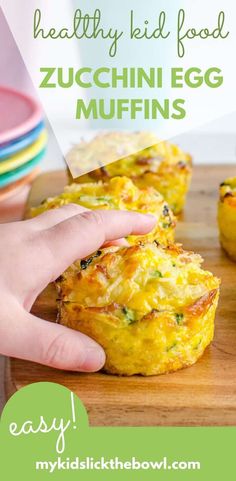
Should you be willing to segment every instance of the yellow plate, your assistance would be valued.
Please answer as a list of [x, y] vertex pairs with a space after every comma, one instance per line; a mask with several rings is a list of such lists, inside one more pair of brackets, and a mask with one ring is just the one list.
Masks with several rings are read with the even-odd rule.
[[37, 140], [31, 145], [27, 148], [21, 151], [9, 158], [5, 160], [0, 162], [0, 174], [4, 174], [5, 173], [13, 170], [19, 167], [33, 158], [45, 147], [47, 140], [47, 133], [45, 129], [39, 136]]

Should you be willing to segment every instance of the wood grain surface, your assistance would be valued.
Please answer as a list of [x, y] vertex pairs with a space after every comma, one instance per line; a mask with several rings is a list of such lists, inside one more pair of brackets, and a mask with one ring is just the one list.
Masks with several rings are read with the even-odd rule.
[[[60, 383], [77, 393], [88, 410], [90, 424], [96, 426], [157, 426], [236, 425], [236, 264], [230, 261], [220, 249], [216, 221], [218, 186], [223, 179], [230, 175], [236, 175], [236, 168], [225, 166], [199, 166], [194, 169], [193, 181], [184, 214], [178, 223], [177, 240], [183, 243], [185, 248], [199, 252], [205, 259], [204, 266], [222, 279], [221, 295], [216, 320], [216, 329], [214, 341], [196, 365], [172, 374], [146, 378], [139, 376], [127, 378], [108, 375], [102, 373], [84, 374], [60, 371], [24, 361], [13, 359], [8, 363], [5, 382], [8, 397], [15, 391], [30, 383], [41, 381], [50, 381]], [[35, 180], [28, 201], [28, 207], [37, 204], [46, 197], [60, 192], [66, 181], [65, 172], [51, 172], [40, 176]], [[49, 286], [40, 296], [33, 307], [33, 312], [40, 317], [54, 321], [56, 315], [55, 292], [53, 286]]]

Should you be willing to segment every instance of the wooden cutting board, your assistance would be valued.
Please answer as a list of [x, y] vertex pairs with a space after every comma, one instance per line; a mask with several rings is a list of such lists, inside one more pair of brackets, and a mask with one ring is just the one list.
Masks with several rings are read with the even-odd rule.
[[[236, 425], [236, 264], [230, 261], [220, 249], [216, 221], [216, 208], [219, 183], [229, 175], [236, 175], [236, 168], [227, 166], [195, 167], [193, 181], [184, 215], [178, 225], [177, 240], [182, 242], [185, 248], [199, 252], [205, 259], [204, 266], [222, 279], [221, 295], [216, 320], [216, 329], [214, 341], [196, 365], [172, 374], [146, 378], [139, 376], [127, 378], [108, 375], [102, 373], [90, 374], [83, 374], [60, 371], [24, 361], [13, 359], [8, 363], [5, 382], [8, 396], [27, 384], [42, 381], [50, 381], [59, 383], [74, 391], [84, 403], [89, 413], [90, 424], [96, 426], [150, 426], [165, 425], [185, 426], [208, 425]], [[65, 173], [57, 171], [41, 175], [35, 180], [28, 201], [28, 208], [39, 203], [42, 199], [60, 192], [66, 182]], [[50, 285], [41, 295], [34, 305], [33, 311], [37, 316], [54, 321], [56, 316], [55, 289]]]

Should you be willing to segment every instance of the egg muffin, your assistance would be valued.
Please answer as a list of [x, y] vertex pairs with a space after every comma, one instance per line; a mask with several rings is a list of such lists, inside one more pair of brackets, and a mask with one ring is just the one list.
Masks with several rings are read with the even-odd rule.
[[[143, 132], [130, 134], [117, 132], [100, 135], [88, 143], [82, 142], [78, 145], [74, 146], [67, 156], [67, 162], [75, 178], [80, 174], [80, 167], [87, 165], [87, 169], [89, 173], [73, 179], [69, 171], [69, 181], [78, 183], [91, 182], [99, 180], [105, 180], [118, 175], [124, 175], [132, 179], [135, 184], [141, 188], [151, 186], [161, 193], [175, 214], [179, 214], [183, 209], [192, 174], [192, 163], [190, 155], [183, 152], [177, 145], [173, 145], [168, 142], [159, 142], [156, 136], [149, 133]], [[143, 150], [142, 145], [151, 145]], [[100, 168], [95, 167], [102, 164]]]
[[223, 248], [232, 260], [236, 261], [236, 177], [232, 177], [225, 180], [220, 186], [220, 197], [218, 205], [218, 221], [220, 236], [220, 241]]
[[152, 214], [156, 217], [157, 221], [155, 228], [149, 234], [141, 236], [129, 236], [127, 239], [130, 244], [135, 244], [139, 242], [151, 242], [156, 239], [163, 245], [173, 242], [176, 223], [174, 215], [161, 195], [154, 188], [139, 189], [131, 180], [126, 177], [114, 177], [105, 182], [100, 181], [96, 183], [79, 184], [75, 184], [65, 187], [64, 192], [59, 196], [45, 200], [40, 206], [31, 209], [30, 214], [31, 218], [47, 210], [60, 207], [69, 203], [76, 203], [90, 209], [109, 209], [128, 210]]
[[82, 332], [97, 341], [106, 351], [106, 361], [104, 369], [107, 373], [131, 376], [137, 374], [148, 376], [170, 372], [191, 365], [197, 361], [213, 338], [215, 313], [219, 294], [219, 280], [209, 272], [201, 269], [201, 256], [183, 250], [177, 245], [162, 247], [155, 242], [127, 247], [112, 247], [99, 250], [92, 256], [74, 263], [57, 281], [59, 309], [58, 322], [64, 325]]

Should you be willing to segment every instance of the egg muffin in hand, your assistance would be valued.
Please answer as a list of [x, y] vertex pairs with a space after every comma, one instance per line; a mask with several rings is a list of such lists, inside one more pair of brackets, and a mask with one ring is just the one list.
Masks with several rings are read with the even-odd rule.
[[157, 221], [155, 228], [149, 234], [142, 236], [129, 236], [127, 240], [131, 244], [156, 240], [164, 245], [173, 242], [176, 223], [174, 215], [161, 195], [154, 188], [139, 189], [131, 180], [126, 177], [117, 177], [109, 179], [105, 183], [101, 181], [96, 183], [79, 184], [75, 184], [65, 187], [64, 192], [60, 195], [56, 197], [47, 199], [39, 206], [31, 209], [30, 216], [33, 217], [42, 213], [47, 210], [57, 208], [69, 203], [76, 203], [92, 210], [99, 209], [106, 209], [128, 210], [152, 214], [156, 217]]
[[232, 260], [236, 261], [236, 177], [232, 177], [225, 180], [220, 186], [220, 197], [218, 205], [218, 221], [220, 236], [220, 241], [223, 248]]
[[213, 338], [215, 313], [219, 294], [219, 280], [210, 273], [201, 268], [201, 256], [185, 251], [177, 245], [161, 247], [155, 242], [127, 247], [112, 247], [99, 250], [92, 256], [75, 263], [57, 280], [59, 311], [58, 320], [61, 324], [80, 331], [97, 341], [104, 349], [106, 353], [105, 371], [109, 373], [129, 376], [134, 374], [155, 375], [173, 371], [191, 365], [197, 361]]
[[[151, 186], [161, 193], [175, 214], [179, 214], [183, 209], [192, 174], [192, 161], [190, 155], [184, 152], [178, 146], [165, 141], [160, 142], [157, 137], [149, 132], [138, 132], [134, 133], [116, 132], [112, 132], [98, 136], [88, 143], [84, 142], [74, 146], [68, 154], [67, 161], [75, 177], [80, 175], [80, 166], [85, 166], [87, 161], [89, 173], [73, 179], [69, 171], [68, 172], [70, 182], [75, 182], [79, 183], [92, 182], [99, 180], [105, 180], [118, 175], [130, 177], [136, 185], [143, 188], [144, 187]], [[104, 166], [97, 169], [93, 167], [99, 164]], [[107, 163], [117, 158], [121, 159], [111, 163]], [[151, 145], [143, 150], [142, 145]]]

